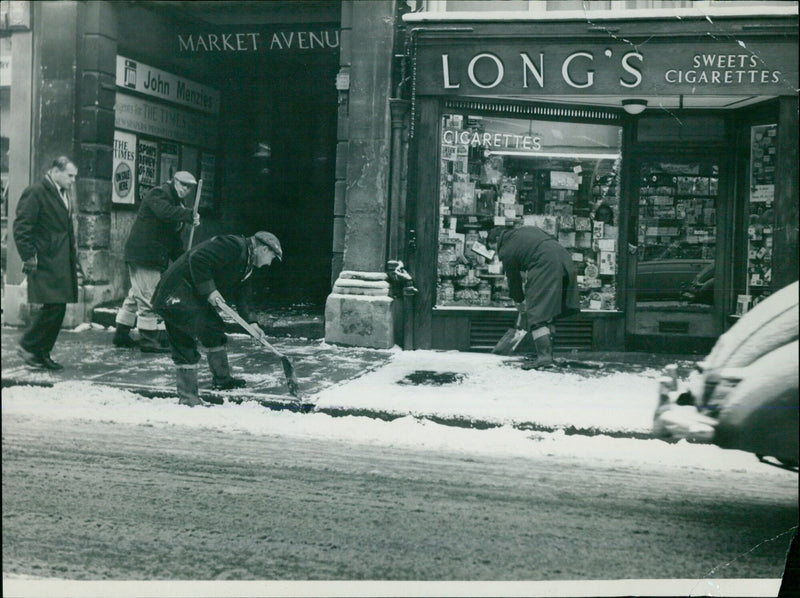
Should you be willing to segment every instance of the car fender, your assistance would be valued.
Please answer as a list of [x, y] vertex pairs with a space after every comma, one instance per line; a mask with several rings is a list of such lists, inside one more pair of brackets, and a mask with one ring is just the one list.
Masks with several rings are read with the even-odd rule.
[[759, 358], [783, 345], [798, 339], [798, 282], [794, 282], [773, 294], [744, 315], [738, 322], [720, 337], [709, 355], [704, 361], [704, 368], [710, 370], [721, 368], [735, 368], [747, 366]]
[[798, 459], [798, 398], [800, 394], [798, 382], [798, 368], [800, 361], [798, 354], [798, 341], [796, 340], [763, 356], [744, 370], [741, 382], [731, 390], [720, 410], [714, 439], [714, 443], [724, 448], [740, 449], [761, 455], [773, 456], [783, 461], [796, 463]]

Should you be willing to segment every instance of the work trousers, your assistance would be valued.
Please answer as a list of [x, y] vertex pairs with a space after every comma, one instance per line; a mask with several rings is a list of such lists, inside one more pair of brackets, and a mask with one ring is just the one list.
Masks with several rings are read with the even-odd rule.
[[161, 271], [157, 269], [128, 264], [128, 270], [131, 282], [131, 287], [116, 316], [116, 323], [132, 328], [137, 326], [139, 330], [154, 331], [163, 327], [159, 318], [152, 308], [152, 297], [161, 276]]
[[40, 309], [33, 314], [31, 321], [20, 340], [20, 346], [25, 350], [36, 355], [49, 355], [56, 341], [66, 313], [66, 303], [61, 303], [42, 304]]
[[167, 310], [163, 312], [165, 324], [169, 339], [173, 362], [177, 365], [190, 365], [198, 363], [201, 356], [197, 348], [197, 338], [206, 349], [215, 349], [226, 345], [225, 324], [219, 316], [210, 305], [198, 305], [193, 309]]

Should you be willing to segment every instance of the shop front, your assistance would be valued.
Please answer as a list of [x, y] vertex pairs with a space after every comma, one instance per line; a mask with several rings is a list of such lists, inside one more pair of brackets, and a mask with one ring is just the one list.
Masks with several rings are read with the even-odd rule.
[[734, 320], [768, 294], [797, 278], [797, 22], [789, 17], [693, 19], [610, 19], [601, 21], [433, 21], [413, 14], [405, 18], [414, 29], [412, 117], [409, 171], [409, 262], [419, 290], [414, 311], [414, 347], [488, 351], [515, 321], [516, 313], [500, 263], [485, 243], [490, 228], [534, 225], [550, 233], [571, 254], [580, 290], [581, 314], [556, 322], [556, 349], [687, 351], [705, 351]]

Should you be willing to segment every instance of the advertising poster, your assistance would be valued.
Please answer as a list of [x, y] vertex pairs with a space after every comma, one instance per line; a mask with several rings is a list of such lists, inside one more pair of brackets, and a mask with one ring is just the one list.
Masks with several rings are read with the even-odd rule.
[[148, 191], [157, 185], [158, 181], [158, 146], [157, 142], [143, 139], [139, 139], [137, 149], [137, 190], [140, 201]]
[[112, 203], [135, 205], [135, 179], [134, 175], [136, 159], [136, 134], [119, 131], [115, 131], [113, 152]]
[[179, 164], [178, 145], [173, 143], [162, 143], [160, 146], [160, 163], [159, 184], [162, 184], [170, 180], [175, 173], [179, 170]]

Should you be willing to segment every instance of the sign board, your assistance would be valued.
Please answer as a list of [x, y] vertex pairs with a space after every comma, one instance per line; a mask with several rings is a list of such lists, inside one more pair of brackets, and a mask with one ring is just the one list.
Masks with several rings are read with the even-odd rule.
[[115, 112], [115, 129], [123, 129], [154, 137], [202, 147], [215, 147], [217, 138], [216, 120], [211, 117], [153, 102], [117, 91], [116, 95]]
[[228, 27], [218, 29], [181, 31], [176, 34], [175, 43], [177, 54], [182, 56], [191, 55], [226, 55], [300, 53], [313, 53], [338, 51], [340, 44], [340, 29], [330, 24], [319, 24], [312, 28], [293, 29], [285, 28], [280, 29], [257, 27], [236, 28]]
[[417, 93], [456, 95], [609, 95], [768, 95], [795, 94], [798, 86], [798, 45], [796, 40], [770, 39], [744, 40], [736, 38], [680, 43], [661, 38], [646, 40], [570, 41], [545, 39], [496, 38], [486, 37], [468, 41], [439, 39], [420, 43], [417, 58]]
[[218, 114], [220, 103], [220, 93], [215, 89], [186, 79], [137, 61], [118, 55], [116, 59], [116, 85], [121, 88], [134, 91], [166, 101], [212, 114]]
[[158, 181], [158, 146], [157, 142], [150, 140], [139, 139], [137, 147], [137, 188], [140, 201], [148, 191], [157, 185]]
[[118, 204], [126, 204], [131, 205], [135, 204], [136, 162], [136, 135], [121, 131], [115, 131], [114, 138], [112, 176], [112, 202]]

